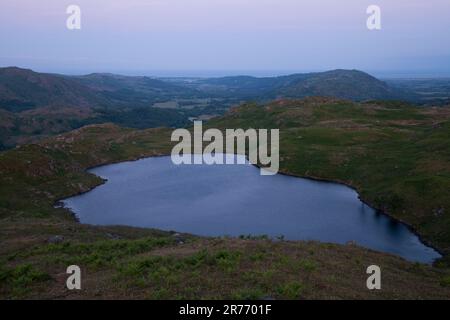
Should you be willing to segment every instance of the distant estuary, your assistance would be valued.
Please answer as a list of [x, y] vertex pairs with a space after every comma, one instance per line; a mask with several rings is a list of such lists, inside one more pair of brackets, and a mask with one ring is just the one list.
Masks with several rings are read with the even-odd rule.
[[343, 244], [350, 242], [372, 249], [397, 255], [411, 261], [429, 263], [441, 256], [435, 250], [423, 244], [409, 228], [370, 207], [359, 200], [358, 195], [354, 190], [343, 185], [298, 178], [283, 175], [261, 176], [258, 168], [251, 165], [174, 165], [169, 157], [157, 157], [93, 168], [90, 172], [108, 180], [106, 183], [87, 193], [64, 200], [64, 205], [72, 210], [83, 223], [99, 225], [125, 225], [175, 231], [205, 236], [215, 236], [266, 235], [274, 239], [297, 240], [315, 240]]

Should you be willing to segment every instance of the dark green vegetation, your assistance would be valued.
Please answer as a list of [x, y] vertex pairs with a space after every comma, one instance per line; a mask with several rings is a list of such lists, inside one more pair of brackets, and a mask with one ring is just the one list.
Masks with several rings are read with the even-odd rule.
[[[88, 124], [112, 122], [122, 126], [137, 128], [146, 128], [163, 126], [178, 127], [187, 125], [190, 117], [221, 114], [237, 101], [233, 99], [208, 99], [204, 93], [189, 87], [147, 77], [129, 77], [110, 74], [94, 74], [83, 76], [68, 76], [40, 73], [13, 67], [15, 68], [0, 68], [0, 150], [20, 144], [34, 142], [41, 138], [72, 130]], [[175, 108], [158, 107], [159, 104], [168, 102], [174, 104]]]
[[9, 111], [16, 112], [25, 110], [51, 106], [81, 108], [96, 108], [100, 107], [111, 108], [138, 107], [148, 107], [157, 102], [162, 102], [178, 98], [192, 98], [200, 94], [194, 90], [148, 77], [129, 77], [110, 74], [92, 74], [84, 76], [67, 76], [55, 74], [38, 73], [31, 70], [13, 67], [9, 68], [0, 68], [0, 106]]
[[432, 78], [430, 79], [394, 79], [386, 80], [386, 83], [393, 88], [394, 88], [412, 93], [417, 97], [416, 100], [424, 104], [431, 105], [450, 105], [450, 78], [438, 78], [434, 79]]
[[[90, 189], [101, 183], [101, 179], [85, 172], [86, 168], [102, 164], [170, 153], [170, 129], [150, 129], [138, 131], [107, 124], [86, 127], [41, 142], [0, 153], [0, 297], [7, 298], [230, 298], [255, 299], [259, 298], [294, 299], [450, 298], [450, 271], [445, 259], [432, 266], [409, 263], [397, 257], [350, 245], [345, 246], [310, 242], [271, 241], [261, 237], [245, 237], [241, 239], [205, 238], [159, 231], [122, 227], [96, 227], [77, 223], [66, 209], [54, 208], [55, 201]], [[418, 232], [448, 256], [450, 240], [449, 199], [448, 194], [450, 179], [450, 108], [422, 109], [400, 104], [356, 103], [339, 100], [315, 98], [297, 101], [283, 100], [261, 106], [249, 104], [233, 109], [225, 117], [212, 121], [209, 125], [227, 128], [242, 127], [281, 128], [281, 168], [284, 173], [346, 182], [358, 189], [365, 200], [414, 226]], [[70, 292], [65, 289], [65, 268], [74, 262], [83, 268], [83, 291]], [[382, 267], [382, 291], [373, 292], [366, 289], [366, 267], [376, 263]]]
[[448, 194], [450, 187], [450, 108], [429, 108], [423, 109], [400, 103], [384, 103], [370, 102], [359, 104], [340, 100], [311, 98], [301, 101], [289, 101], [283, 100], [262, 106], [246, 105], [236, 109], [228, 116], [209, 123], [214, 127], [228, 127], [281, 128], [280, 147], [281, 171], [289, 174], [343, 182], [357, 189], [363, 200], [412, 226], [423, 238], [436, 246], [447, 256], [450, 252], [450, 198]]
[[332, 70], [332, 71], [313, 73], [295, 74], [286, 76], [259, 78], [247, 76], [216, 78], [199, 81], [202, 85], [200, 89], [211, 94], [226, 95], [248, 99], [259, 99], [264, 98], [270, 100], [278, 97], [291, 98], [302, 98], [312, 96], [322, 96], [342, 98], [356, 101], [382, 99], [403, 99], [410, 100], [415, 96], [403, 90], [390, 88], [386, 83], [375, 78], [366, 73], [356, 70]]
[[[188, 125], [190, 118], [208, 119], [213, 116], [224, 114], [231, 106], [238, 105], [244, 101], [266, 102], [280, 97], [297, 98], [312, 96], [330, 96], [358, 101], [371, 99], [397, 99], [416, 100], [422, 97], [403, 86], [393, 87], [363, 72], [354, 70], [337, 70], [319, 73], [297, 74], [287, 76], [260, 78], [243, 76], [205, 79], [191, 78], [158, 79], [141, 76], [125, 76], [99, 73], [82, 76], [67, 76], [55, 74], [38, 73], [30, 70], [13, 67], [0, 69], [0, 149], [10, 148], [20, 144], [34, 142], [41, 138], [72, 130], [88, 124], [112, 122], [122, 126], [136, 128], [165, 127], [178, 127]], [[434, 91], [432, 85], [427, 91]]]

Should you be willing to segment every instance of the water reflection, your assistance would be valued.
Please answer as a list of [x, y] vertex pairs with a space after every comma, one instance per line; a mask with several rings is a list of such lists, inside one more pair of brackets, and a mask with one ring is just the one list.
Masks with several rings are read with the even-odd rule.
[[296, 240], [317, 240], [343, 244], [352, 241], [366, 247], [399, 255], [412, 261], [429, 262], [440, 256], [437, 252], [421, 243], [418, 238], [404, 225], [376, 211], [359, 200], [356, 192], [346, 186], [280, 175], [272, 176], [261, 176], [258, 169], [250, 165], [195, 165], [174, 166], [169, 157], [160, 157], [99, 167], [91, 171], [109, 180], [107, 183], [85, 194], [65, 200], [65, 204], [76, 212], [82, 223], [106, 225], [127, 225], [172, 230], [208, 236], [230, 235], [237, 236], [245, 234], [260, 235], [264, 234], [273, 237], [284, 235], [285, 239]]

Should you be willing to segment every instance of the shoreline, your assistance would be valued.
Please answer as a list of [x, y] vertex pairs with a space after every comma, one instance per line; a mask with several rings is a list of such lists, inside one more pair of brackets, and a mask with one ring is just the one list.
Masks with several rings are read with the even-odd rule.
[[[433, 265], [446, 256], [441, 250], [437, 248], [427, 240], [412, 226], [406, 222], [393, 216], [392, 214], [373, 205], [366, 199], [362, 198], [357, 188], [344, 181], [322, 178], [311, 176], [299, 175], [287, 172], [280, 169], [277, 174], [297, 178], [310, 180], [319, 182], [339, 184], [347, 187], [356, 192], [360, 201], [375, 210], [375, 211], [388, 217], [394, 221], [403, 224], [412, 233], [416, 236], [423, 245], [432, 249], [441, 256], [426, 264]], [[77, 223], [81, 223], [77, 215], [69, 208], [64, 206], [63, 201], [66, 199], [84, 194], [106, 183], [108, 180], [89, 172], [89, 170], [115, 164], [121, 163], [132, 162], [155, 157], [170, 157], [171, 154], [159, 153], [157, 154], [134, 157], [129, 159], [117, 160], [101, 164], [88, 167], [84, 169], [84, 172], [93, 175], [101, 180], [101, 182], [75, 194], [56, 200], [53, 204], [53, 208], [61, 208], [70, 213]], [[258, 165], [249, 162], [249, 164], [259, 169], [263, 168]], [[395, 255], [395, 256], [399, 257], [401, 256]], [[374, 249], [366, 248], [372, 250]], [[387, 252], [382, 252], [388, 254]]]
[[377, 211], [377, 212], [386, 216], [398, 223], [400, 223], [407, 227], [409, 231], [416, 235], [421, 243], [437, 252], [441, 257], [434, 260], [432, 264], [433, 264], [446, 256], [440, 249], [434, 246], [431, 242], [427, 240], [411, 225], [407, 222], [396, 217], [387, 211], [379, 208], [371, 203], [366, 199], [362, 198], [357, 188], [348, 183], [344, 181], [321, 178], [310, 176], [303, 176], [290, 173], [280, 172], [278, 174], [315, 181], [327, 183], [335, 183], [343, 185], [355, 191], [358, 195], [358, 199], [365, 204], [370, 207]]

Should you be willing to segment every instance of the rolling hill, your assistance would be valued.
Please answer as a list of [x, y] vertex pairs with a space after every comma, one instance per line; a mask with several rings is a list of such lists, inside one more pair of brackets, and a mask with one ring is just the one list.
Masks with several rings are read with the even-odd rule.
[[404, 90], [392, 88], [384, 82], [366, 73], [356, 70], [333, 70], [331, 71], [314, 73], [296, 74], [286, 76], [258, 78], [246, 76], [228, 77], [200, 80], [198, 89], [208, 93], [217, 95], [226, 94], [238, 96], [244, 98], [258, 98], [271, 99], [284, 97], [285, 98], [301, 98], [311, 96], [322, 96], [333, 97], [357, 101], [368, 100], [416, 100], [416, 95]]
[[156, 102], [162, 102], [178, 98], [195, 96], [195, 90], [148, 77], [130, 77], [111, 74], [93, 74], [82, 76], [69, 76], [35, 72], [31, 70], [14, 67], [0, 68], [0, 108], [15, 112], [42, 107], [74, 107], [79, 108], [84, 107], [91, 108], [102, 107], [107, 108], [130, 107], [150, 107]]
[[99, 106], [107, 102], [92, 90], [69, 78], [57, 75], [33, 72], [32, 70], [10, 67], [8, 68], [0, 68], [0, 108], [13, 112], [18, 112], [26, 110], [52, 106], [63, 107], [91, 108]]
[[183, 111], [169, 110], [158, 108], [152, 108], [154, 103], [185, 97], [195, 97], [195, 90], [147, 77], [128, 77], [109, 74], [94, 74], [83, 76], [67, 76], [55, 74], [38, 73], [31, 70], [14, 67], [0, 68], [0, 113], [2, 117], [0, 124], [0, 150], [12, 147], [18, 144], [33, 142], [40, 138], [72, 130], [87, 124], [113, 122], [123, 126], [142, 128], [165, 126], [184, 126], [187, 122], [190, 115]]
[[29, 109], [52, 106], [63, 107], [69, 106], [76, 107], [108, 107], [112, 108], [127, 107], [149, 107], [158, 102], [164, 102], [177, 99], [186, 99], [216, 97], [226, 97], [245, 98], [258, 100], [284, 97], [289, 98], [301, 98], [309, 96], [326, 96], [354, 100], [368, 100], [413, 99], [416, 95], [408, 93], [402, 89], [395, 89], [366, 73], [355, 70], [335, 70], [317, 73], [295, 74], [286, 76], [259, 78], [247, 76], [238, 76], [218, 78], [198, 79], [194, 81], [185, 82], [181, 81], [176, 83], [142, 76], [125, 76], [103, 73], [96, 73], [83, 76], [69, 76], [53, 74], [38, 73], [31, 70], [14, 67], [0, 68], [0, 108], [13, 112], [17, 112]]
[[194, 89], [164, 81], [144, 76], [126, 76], [111, 74], [99, 73], [95, 73], [83, 76], [69, 77], [71, 80], [89, 88], [108, 102], [108, 106], [115, 108], [121, 108], [126, 107], [130, 108], [143, 107], [150, 107], [154, 104], [160, 102], [165, 102], [177, 99], [188, 99], [203, 98], [204, 94]]
[[0, 68], [0, 110], [2, 117], [0, 124], [0, 150], [20, 144], [33, 142], [41, 138], [75, 129], [88, 124], [112, 122], [122, 126], [137, 128], [185, 126], [191, 117], [202, 117], [207, 118], [224, 113], [231, 106], [247, 100], [264, 102], [279, 97], [301, 98], [311, 96], [330, 96], [352, 100], [397, 99], [412, 99], [415, 94], [406, 94], [403, 88], [393, 89], [385, 83], [363, 72], [354, 70], [337, 70], [319, 73], [297, 74], [287, 76], [260, 78], [246, 76], [170, 81], [141, 76], [126, 76], [104, 73], [97, 73], [81, 76], [70, 76], [35, 72], [31, 70], [14, 67]]

